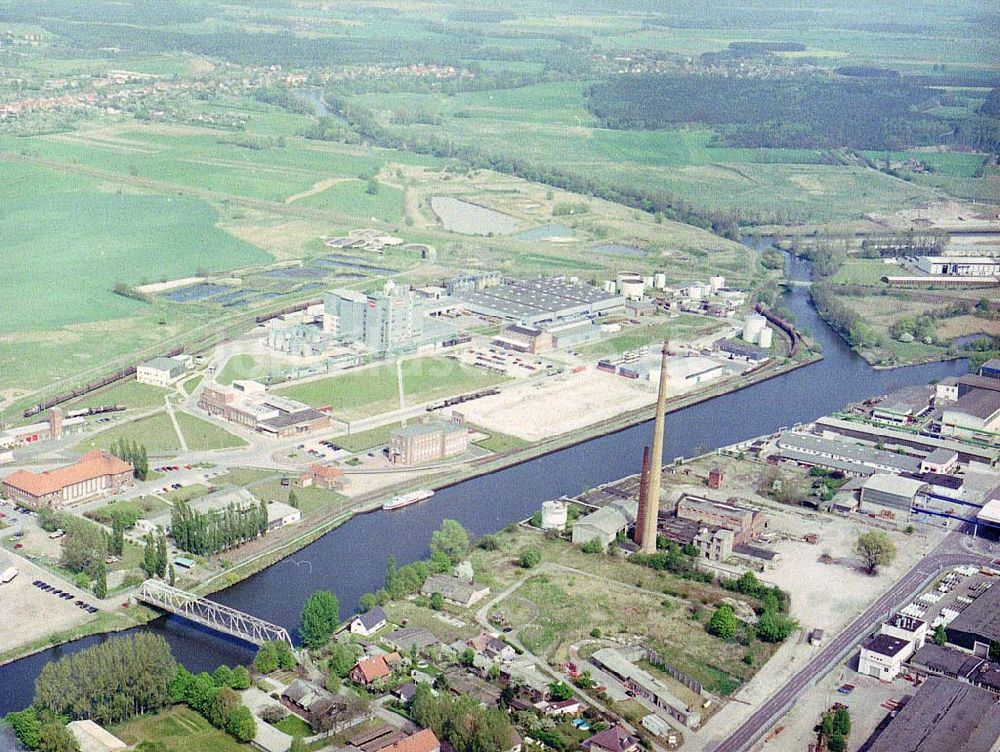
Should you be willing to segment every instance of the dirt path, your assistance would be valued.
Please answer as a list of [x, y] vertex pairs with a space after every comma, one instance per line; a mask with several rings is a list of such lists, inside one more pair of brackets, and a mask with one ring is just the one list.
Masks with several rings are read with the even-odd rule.
[[315, 182], [311, 188], [305, 191], [295, 194], [284, 199], [284, 203], [289, 204], [304, 198], [307, 198], [322, 192], [328, 189], [339, 182], [346, 182], [348, 178], [341, 178], [337, 179], [332, 178]]

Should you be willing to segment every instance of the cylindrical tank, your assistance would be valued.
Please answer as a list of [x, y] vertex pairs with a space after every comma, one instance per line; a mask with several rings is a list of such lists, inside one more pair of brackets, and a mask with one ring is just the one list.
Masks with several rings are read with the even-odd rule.
[[725, 277], [721, 276], [714, 276], [709, 278], [709, 283], [712, 289], [713, 293], [717, 292], [721, 289], [725, 287]]
[[565, 502], [558, 500], [549, 500], [542, 503], [542, 518], [541, 527], [545, 530], [564, 530], [566, 526], [568, 517], [568, 507]]
[[612, 280], [604, 281], [603, 287], [604, 291], [610, 294], [615, 294], [617, 290], [617, 286], [616, 282]]
[[662, 272], [654, 274], [654, 282], [653, 286], [657, 289], [662, 290], [666, 287], [666, 274]]
[[745, 322], [743, 332], [743, 339], [750, 343], [757, 343], [762, 331], [766, 329], [766, 320], [763, 316], [753, 313], [748, 316]]
[[654, 275], [643, 276], [643, 281], [645, 286], [651, 288], [654, 286]]
[[618, 293], [627, 299], [636, 300], [641, 299], [645, 290], [645, 281], [641, 275], [631, 272], [621, 272], [617, 276]]
[[773, 330], [767, 327], [766, 327], [760, 331], [758, 341], [759, 346], [763, 349], [770, 349], [772, 342]]

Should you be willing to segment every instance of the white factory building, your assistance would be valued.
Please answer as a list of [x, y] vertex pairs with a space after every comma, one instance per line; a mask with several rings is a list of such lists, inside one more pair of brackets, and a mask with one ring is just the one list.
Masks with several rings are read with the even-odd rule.
[[1000, 257], [944, 256], [922, 256], [918, 258], [916, 266], [921, 271], [932, 275], [970, 277], [995, 277], [1000, 276]]

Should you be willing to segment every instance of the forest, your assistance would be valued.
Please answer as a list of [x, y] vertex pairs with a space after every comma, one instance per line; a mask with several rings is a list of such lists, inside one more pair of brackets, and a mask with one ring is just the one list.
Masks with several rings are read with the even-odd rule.
[[716, 128], [724, 145], [753, 148], [773, 148], [893, 150], [940, 143], [945, 134], [972, 147], [982, 147], [984, 138], [995, 151], [997, 141], [996, 124], [976, 123], [974, 118], [950, 120], [927, 112], [942, 96], [937, 90], [894, 77], [863, 78], [816, 76], [789, 78], [746, 78], [673, 74], [667, 75], [620, 76], [590, 86], [586, 93], [586, 107], [606, 128], [634, 130], [657, 129], [682, 124], [707, 124]]

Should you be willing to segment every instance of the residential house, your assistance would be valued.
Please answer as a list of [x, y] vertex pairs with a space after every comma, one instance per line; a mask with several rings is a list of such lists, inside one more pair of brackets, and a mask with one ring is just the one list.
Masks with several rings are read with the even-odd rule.
[[512, 646], [495, 636], [485, 632], [468, 641], [469, 646], [475, 651], [494, 661], [507, 662], [513, 661], [517, 655], [516, 651]]
[[421, 589], [421, 594], [428, 597], [437, 591], [446, 600], [467, 609], [490, 593], [489, 587], [466, 582], [448, 575], [433, 575], [428, 577]]
[[349, 674], [350, 680], [358, 684], [368, 686], [390, 675], [392, 671], [390, 666], [401, 659], [398, 653], [391, 653], [386, 655], [380, 655], [363, 659], [352, 668]]
[[583, 742], [581, 746], [590, 752], [635, 752], [639, 749], [638, 738], [631, 735], [621, 726], [615, 725], [596, 734]]
[[351, 621], [349, 625], [349, 631], [353, 634], [369, 637], [387, 625], [387, 617], [384, 610], [381, 606], [377, 606], [366, 612], [356, 615]]

